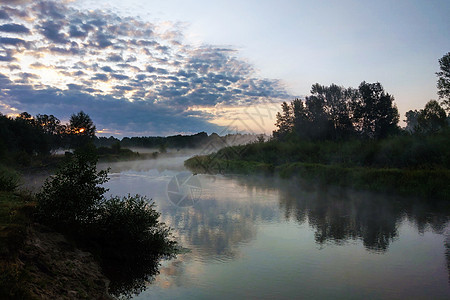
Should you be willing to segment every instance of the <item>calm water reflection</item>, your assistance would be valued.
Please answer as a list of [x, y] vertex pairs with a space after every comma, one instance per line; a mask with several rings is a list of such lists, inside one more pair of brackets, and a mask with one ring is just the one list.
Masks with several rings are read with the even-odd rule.
[[195, 206], [179, 208], [167, 201], [167, 183], [181, 170], [182, 158], [169, 164], [151, 162], [145, 162], [132, 166], [121, 164], [113, 165], [111, 179], [107, 186], [112, 194], [140, 193], [153, 199], [162, 215], [162, 220], [173, 228], [180, 244], [191, 251], [161, 264], [160, 273], [148, 288], [135, 299], [227, 299], [231, 297], [260, 299], [325, 298], [358, 299], [363, 298], [404, 299], [409, 298], [448, 299], [450, 295], [448, 260], [450, 245], [448, 204], [442, 203], [427, 204], [423, 201], [338, 190], [324, 187], [314, 190], [286, 181], [275, 180], [270, 178], [213, 176], [197, 175], [202, 187], [200, 199]]

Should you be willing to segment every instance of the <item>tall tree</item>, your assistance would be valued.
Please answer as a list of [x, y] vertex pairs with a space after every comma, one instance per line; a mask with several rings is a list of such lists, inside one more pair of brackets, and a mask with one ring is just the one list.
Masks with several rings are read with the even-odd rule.
[[348, 89], [332, 84], [329, 86], [323, 86], [316, 83], [312, 87], [311, 92], [311, 96], [319, 99], [323, 106], [323, 111], [328, 121], [326, 125], [328, 126], [326, 135], [335, 139], [343, 138], [349, 135], [353, 130], [353, 125], [350, 118], [351, 110], [351, 106], [350, 105], [354, 90], [350, 88]]
[[450, 112], [450, 52], [446, 53], [441, 59], [439, 59], [440, 68], [440, 72], [437, 72], [438, 80], [437, 85], [439, 98], [443, 99], [443, 104], [446, 108], [446, 110]]
[[70, 146], [76, 148], [81, 146], [92, 140], [95, 136], [96, 128], [91, 118], [87, 114], [81, 111], [77, 114], [73, 114], [70, 119], [68, 127], [67, 127], [70, 138]]
[[439, 104], [436, 100], [431, 100], [425, 105], [424, 109], [419, 112], [417, 119], [417, 128], [419, 132], [426, 133], [432, 133], [437, 131], [442, 128], [447, 126], [447, 116], [445, 111]]
[[284, 138], [287, 135], [291, 132], [292, 132], [293, 124], [293, 113], [291, 105], [283, 101], [282, 106], [282, 113], [278, 112], [276, 116], [276, 124], [275, 124], [278, 128], [279, 129], [273, 132], [273, 136], [278, 139]]
[[409, 110], [409, 111], [405, 113], [406, 120], [403, 121], [405, 121], [407, 125], [405, 129], [407, 131], [410, 133], [414, 133], [416, 131], [418, 124], [418, 117], [420, 113], [420, 111], [416, 110]]
[[356, 99], [354, 117], [361, 133], [365, 136], [372, 138], [382, 138], [394, 132], [398, 129], [397, 125], [399, 120], [399, 116], [397, 108], [393, 102], [394, 98], [385, 91], [380, 83], [370, 83], [362, 82], [359, 87], [359, 97]]
[[75, 135], [94, 137], [96, 128], [91, 119], [87, 114], [82, 111], [81, 111], [77, 114], [72, 114], [69, 122], [69, 126], [68, 128], [71, 134], [77, 134]]

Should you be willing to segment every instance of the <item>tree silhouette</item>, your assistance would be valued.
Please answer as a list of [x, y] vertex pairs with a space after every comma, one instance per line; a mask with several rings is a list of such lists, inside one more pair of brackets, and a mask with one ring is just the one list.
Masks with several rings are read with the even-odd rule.
[[437, 131], [447, 125], [447, 119], [446, 121], [447, 116], [445, 111], [439, 104], [436, 100], [430, 100], [425, 106], [425, 108], [419, 112], [417, 119], [417, 131], [424, 133], [432, 133]]
[[438, 80], [437, 85], [439, 98], [443, 99], [443, 104], [446, 108], [447, 111], [450, 111], [450, 52], [446, 53], [440, 60], [439, 58], [440, 69], [441, 71], [436, 73], [437, 76], [438, 74]]
[[70, 139], [70, 147], [77, 148], [91, 141], [95, 136], [96, 127], [93, 123], [92, 119], [87, 114], [82, 111], [77, 114], [72, 114], [69, 123], [68, 128], [68, 132]]
[[357, 124], [362, 135], [372, 138], [383, 138], [394, 132], [398, 129], [397, 125], [399, 120], [399, 116], [397, 108], [393, 102], [394, 98], [385, 91], [380, 83], [370, 83], [362, 82], [359, 87], [359, 97], [356, 99], [354, 116], [357, 121]]

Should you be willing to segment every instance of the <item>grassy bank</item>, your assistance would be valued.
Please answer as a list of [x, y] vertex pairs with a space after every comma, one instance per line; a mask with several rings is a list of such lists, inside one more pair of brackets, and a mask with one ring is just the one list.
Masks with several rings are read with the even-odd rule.
[[255, 173], [276, 174], [284, 178], [296, 178], [314, 183], [335, 185], [365, 190], [370, 190], [440, 199], [450, 199], [450, 135], [448, 130], [429, 136], [398, 136], [382, 140], [351, 140], [343, 142], [331, 141], [272, 141], [241, 146], [224, 148], [216, 153], [205, 156], [196, 156], [186, 161], [184, 166], [193, 171], [199, 173], [229, 173], [250, 174]]

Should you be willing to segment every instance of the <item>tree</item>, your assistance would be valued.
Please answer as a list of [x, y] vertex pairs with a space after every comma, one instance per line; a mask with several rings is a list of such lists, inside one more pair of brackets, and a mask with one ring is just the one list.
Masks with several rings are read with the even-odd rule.
[[49, 115], [43, 114], [44, 115], [39, 114], [35, 116], [35, 121], [37, 126], [41, 127], [44, 132], [45, 133], [49, 135], [58, 135], [62, 133], [62, 126], [60, 120], [53, 115]]
[[447, 116], [445, 111], [439, 104], [436, 100], [430, 100], [425, 106], [425, 108], [419, 112], [417, 119], [417, 131], [424, 133], [432, 133], [437, 131], [447, 125], [447, 119], [446, 121]]
[[323, 107], [322, 111], [318, 111], [320, 114], [323, 111], [322, 119], [327, 119], [326, 126], [326, 135], [334, 139], [339, 139], [348, 136], [353, 130], [353, 125], [350, 118], [351, 107], [350, 106], [351, 100], [354, 93], [354, 89], [346, 89], [335, 84], [331, 84], [330, 86], [323, 86], [316, 83], [312, 86], [311, 93], [312, 94], [309, 98], [313, 97], [319, 99]]
[[420, 111], [416, 110], [411, 110], [405, 113], [406, 120], [403, 121], [405, 121], [407, 125], [405, 129], [407, 131], [410, 133], [414, 133], [416, 131], [418, 124], [418, 117], [420, 113]]
[[354, 114], [355, 122], [361, 133], [364, 136], [377, 139], [385, 137], [398, 129], [397, 125], [399, 120], [399, 116], [397, 108], [393, 102], [394, 98], [385, 91], [380, 83], [370, 83], [362, 82], [359, 87], [359, 96], [355, 101], [355, 109]]
[[41, 192], [37, 194], [38, 209], [38, 213], [42, 221], [61, 230], [78, 230], [83, 226], [91, 222], [96, 215], [98, 207], [105, 201], [104, 193], [108, 190], [102, 186], [107, 180], [107, 171], [96, 171], [97, 156], [92, 151], [84, 149], [76, 151], [74, 156], [69, 160], [56, 172], [55, 176], [48, 179], [44, 184]]
[[274, 131], [273, 134], [274, 138], [280, 139], [285, 137], [286, 136], [291, 132], [292, 132], [293, 124], [293, 113], [291, 105], [283, 101], [282, 106], [282, 113], [278, 112], [276, 116], [276, 124], [275, 124], [278, 128], [278, 130]]
[[450, 111], [450, 52], [446, 53], [440, 60], [439, 58], [440, 69], [441, 71], [436, 73], [437, 77], [438, 75], [438, 80], [437, 85], [439, 98], [444, 100], [442, 101], [443, 105], [445, 105], [447, 111]]
[[83, 145], [92, 141], [95, 136], [96, 127], [93, 123], [92, 119], [87, 114], [81, 111], [77, 114], [73, 114], [70, 119], [69, 124], [67, 128], [70, 139], [70, 147], [77, 148]]
[[77, 114], [72, 114], [69, 123], [69, 128], [68, 128], [71, 134], [75, 134], [81, 136], [83, 136], [94, 137], [95, 135], [96, 128], [91, 119], [87, 114], [82, 111], [81, 111]]

